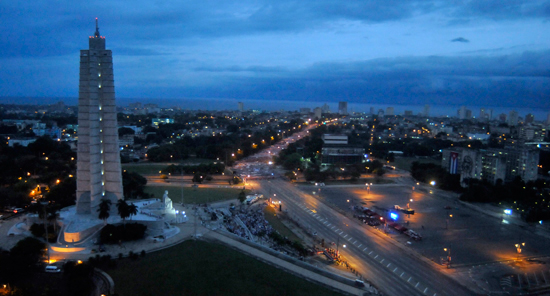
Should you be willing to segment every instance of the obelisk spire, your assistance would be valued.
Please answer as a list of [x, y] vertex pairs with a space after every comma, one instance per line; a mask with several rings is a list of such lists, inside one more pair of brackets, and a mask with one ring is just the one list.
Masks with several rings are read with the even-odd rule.
[[96, 26], [95, 37], [99, 37], [100, 36], [98, 24], [98, 19], [96, 16]]

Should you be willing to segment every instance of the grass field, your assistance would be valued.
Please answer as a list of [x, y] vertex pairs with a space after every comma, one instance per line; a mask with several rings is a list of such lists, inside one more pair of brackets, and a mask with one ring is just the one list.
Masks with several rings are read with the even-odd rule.
[[118, 261], [118, 268], [108, 271], [114, 281], [116, 293], [121, 296], [186, 295], [318, 295], [341, 295], [335, 292], [292, 275], [222, 245], [200, 241], [188, 241], [158, 252], [151, 253], [137, 260], [125, 259]]
[[[183, 187], [183, 200], [185, 204], [209, 203], [226, 200], [237, 199], [239, 194], [243, 189], [223, 188], [201, 188], [199, 184], [199, 188]], [[165, 190], [168, 190], [168, 195], [174, 203], [181, 203], [182, 197], [182, 188], [173, 186], [145, 186], [145, 193], [153, 194], [155, 198], [161, 198], [164, 194]], [[249, 190], [245, 190], [245, 194], [249, 194]]]
[[204, 159], [199, 159], [193, 158], [191, 159], [187, 159], [182, 162], [174, 162], [160, 163], [148, 162], [132, 163], [128, 163], [122, 164], [122, 169], [130, 172], [134, 172], [143, 175], [150, 175], [159, 174], [159, 172], [167, 167], [172, 164], [177, 165], [183, 164], [186, 165], [191, 165], [205, 163], [210, 163], [214, 160]]
[[410, 171], [411, 170], [411, 166], [414, 161], [416, 161], [420, 163], [433, 163], [438, 165], [442, 164], [440, 160], [436, 160], [432, 158], [425, 158], [405, 157], [395, 157], [395, 162], [391, 164], [395, 166], [399, 169]]
[[264, 209], [264, 217], [273, 228], [275, 230], [279, 232], [282, 236], [286, 237], [292, 241], [297, 241], [301, 242], [301, 239], [295, 235], [292, 231], [285, 226], [276, 215], [278, 213], [278, 209], [268, 206], [267, 205]]

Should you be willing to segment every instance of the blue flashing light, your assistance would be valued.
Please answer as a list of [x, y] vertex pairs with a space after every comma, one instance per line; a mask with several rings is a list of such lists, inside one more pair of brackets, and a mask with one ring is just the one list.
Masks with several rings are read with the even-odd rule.
[[398, 216], [396, 213], [391, 212], [390, 214], [390, 218], [394, 220], [397, 220]]
[[505, 209], [504, 212], [506, 215], [511, 215], [512, 214], [512, 210], [510, 209]]

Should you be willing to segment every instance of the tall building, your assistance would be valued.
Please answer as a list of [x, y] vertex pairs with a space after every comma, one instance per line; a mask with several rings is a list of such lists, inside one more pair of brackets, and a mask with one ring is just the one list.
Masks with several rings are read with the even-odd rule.
[[243, 110], [244, 112], [244, 103], [242, 102], [238, 102], [238, 111], [242, 112]]
[[341, 134], [324, 134], [322, 137], [323, 142], [322, 153], [321, 169], [324, 170], [334, 165], [341, 164], [359, 164], [365, 161], [365, 148], [348, 144], [348, 136]]
[[339, 102], [338, 109], [338, 111], [340, 115], [344, 115], [348, 114], [348, 109], [347, 111], [348, 105], [348, 103], [346, 102]]
[[[468, 114], [467, 114], [469, 110], [465, 108], [467, 107], [465, 106], [460, 106], [462, 107], [458, 110], [457, 114], [458, 112], [458, 118], [461, 119], [468, 119]], [[470, 112], [471, 114], [471, 111]]]
[[534, 122], [534, 115], [530, 113], [526, 115], [524, 122], [525, 124], [529, 124]]
[[546, 123], [548, 125], [550, 125], [550, 113], [548, 113]]
[[486, 119], [486, 112], [485, 108], [481, 108], [480, 111], [479, 120], [483, 120], [482, 121]]
[[518, 125], [518, 115], [517, 111], [513, 110], [509, 112], [508, 118], [507, 122], [509, 126], [514, 126]]
[[486, 150], [479, 150], [456, 147], [442, 150], [442, 167], [451, 174], [460, 174], [460, 180], [463, 186], [466, 186], [465, 179], [473, 178], [476, 179], [484, 179], [494, 184], [500, 179], [505, 182], [509, 182], [519, 175], [525, 182], [537, 180], [537, 167], [539, 160], [539, 151], [535, 149], [521, 149], [507, 148], [503, 149], [497, 148], [490, 148]]
[[386, 115], [391, 116], [395, 115], [394, 114], [394, 107], [387, 107], [386, 110]]
[[323, 118], [322, 117], [322, 109], [320, 107], [316, 107], [314, 110], [314, 118], [319, 119]]
[[117, 116], [115, 102], [114, 79], [113, 75], [112, 52], [105, 49], [105, 37], [100, 35], [96, 17], [96, 30], [94, 35], [89, 37], [89, 49], [80, 51], [79, 107], [78, 120], [79, 128], [78, 132], [77, 165], [77, 184], [76, 205], [78, 214], [95, 214], [100, 201], [107, 198], [114, 204], [123, 197], [122, 180], [118, 139]]
[[423, 112], [423, 116], [425, 117], [429, 117], [430, 111], [430, 105], [426, 104], [424, 107]]

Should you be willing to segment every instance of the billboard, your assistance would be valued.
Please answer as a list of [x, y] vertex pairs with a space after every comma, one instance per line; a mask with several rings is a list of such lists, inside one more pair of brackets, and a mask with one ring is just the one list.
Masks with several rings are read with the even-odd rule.
[[451, 152], [450, 155], [450, 166], [449, 173], [452, 174], [457, 174], [458, 172], [458, 159], [459, 153], [457, 152]]

